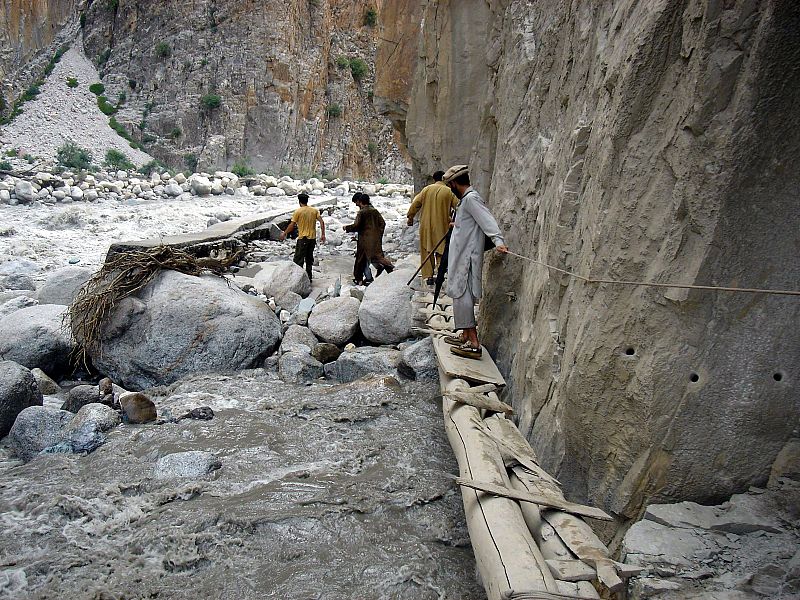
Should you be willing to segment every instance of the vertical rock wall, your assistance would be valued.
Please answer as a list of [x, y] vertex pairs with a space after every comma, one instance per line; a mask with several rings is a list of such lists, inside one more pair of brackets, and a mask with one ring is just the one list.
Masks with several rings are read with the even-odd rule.
[[[124, 92], [126, 103], [116, 118], [142, 140], [150, 153], [174, 164], [197, 159], [199, 168], [228, 167], [241, 160], [254, 168], [309, 176], [313, 172], [358, 177], [383, 175], [396, 180], [408, 177], [389, 120], [378, 116], [373, 106], [375, 40], [378, 27], [365, 24], [365, 13], [375, 6], [371, 0], [305, 0], [250, 2], [235, 0], [200, 0], [196, 2], [121, 0], [115, 3], [95, 2], [88, 10], [84, 38], [87, 54], [100, 64], [107, 95], [113, 102]], [[369, 69], [358, 82], [347, 65], [338, 65], [339, 58], [364, 60]], [[219, 95], [222, 104], [215, 108], [204, 107], [202, 99], [208, 95]]]
[[2, 84], [0, 95], [8, 105], [25, 90], [27, 86], [41, 74], [41, 70], [53, 54], [44, 52], [60, 40], [64, 33], [74, 34], [74, 27], [77, 23], [77, 9], [83, 5], [83, 0], [4, 0], [0, 6], [0, 80]]
[[[800, 288], [800, 173], [795, 162], [800, 146], [800, 5], [790, 0], [624, 0], [620, 2], [471, 0], [425, 3], [419, 66], [405, 129], [417, 176], [456, 162], [470, 161], [474, 181], [499, 219], [513, 251], [585, 275], [617, 279], [772, 288]], [[517, 418], [547, 467], [553, 470], [573, 495], [633, 518], [645, 502], [685, 499], [714, 502], [766, 479], [775, 456], [798, 426], [800, 344], [796, 330], [800, 309], [797, 297], [587, 284], [513, 257], [488, 261], [481, 316], [484, 339], [508, 377]]]

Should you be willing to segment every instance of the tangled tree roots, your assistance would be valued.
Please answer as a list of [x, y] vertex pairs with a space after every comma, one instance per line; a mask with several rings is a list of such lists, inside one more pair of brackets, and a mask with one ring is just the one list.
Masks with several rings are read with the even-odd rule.
[[195, 276], [208, 273], [221, 276], [223, 270], [240, 258], [238, 252], [225, 260], [198, 258], [186, 251], [174, 247], [162, 245], [149, 249], [121, 252], [109, 256], [100, 270], [82, 287], [67, 313], [75, 348], [72, 358], [74, 364], [90, 370], [88, 355], [100, 352], [102, 327], [119, 301], [140, 291], [164, 268]]

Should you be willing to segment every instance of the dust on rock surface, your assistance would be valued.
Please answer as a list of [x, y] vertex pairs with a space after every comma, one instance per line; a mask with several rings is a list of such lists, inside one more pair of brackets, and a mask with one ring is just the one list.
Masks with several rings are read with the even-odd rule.
[[[481, 598], [484, 594], [473, 574], [473, 563], [458, 491], [443, 474], [457, 468], [440, 425], [435, 387], [407, 383], [405, 389], [388, 377], [339, 386], [291, 386], [272, 379], [261, 369], [228, 376], [195, 376], [169, 386], [150, 390], [161, 414], [182, 414], [188, 406], [211, 406], [216, 416], [211, 420], [119, 427], [109, 435], [108, 442], [89, 456], [49, 455], [23, 465], [5, 455], [0, 468], [0, 506], [5, 530], [0, 549], [7, 565], [5, 593], [17, 598], [41, 598], [53, 594], [77, 598], [119, 595], [126, 597], [327, 598]], [[153, 466], [166, 453], [207, 450], [219, 457], [223, 467], [204, 480], [154, 481]]]

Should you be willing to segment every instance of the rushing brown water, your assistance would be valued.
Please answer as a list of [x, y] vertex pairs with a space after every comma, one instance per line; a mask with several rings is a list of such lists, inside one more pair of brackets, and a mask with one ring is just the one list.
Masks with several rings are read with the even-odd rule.
[[[23, 466], [4, 450], [0, 470], [0, 517], [2, 521], [0, 595], [11, 598], [137, 598], [456, 599], [482, 598], [464, 523], [460, 495], [443, 473], [456, 473], [456, 464], [444, 434], [435, 386], [412, 385], [403, 389], [391, 379], [374, 379], [346, 385], [289, 386], [260, 369], [227, 376], [199, 376], [151, 392], [162, 416], [177, 415], [192, 407], [209, 406], [216, 412], [213, 420], [117, 427], [103, 446], [88, 456], [44, 455]], [[208, 450], [220, 457], [223, 467], [204, 480], [158, 480], [153, 477], [154, 464], [163, 455], [186, 450]]]

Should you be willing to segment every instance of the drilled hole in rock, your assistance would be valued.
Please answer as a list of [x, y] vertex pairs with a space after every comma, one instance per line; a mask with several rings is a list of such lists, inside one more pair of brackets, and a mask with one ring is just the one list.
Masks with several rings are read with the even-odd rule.
[[625, 354], [629, 356], [633, 356], [635, 353], [635, 349], [631, 347], [627, 347], [625, 351]]
[[689, 377], [690, 381], [694, 383], [699, 381], [699, 375], [696, 373], [691, 373]]
[[773, 379], [776, 381], [782, 381], [783, 377], [783, 375], [781, 372], [777, 372], [773, 374]]

